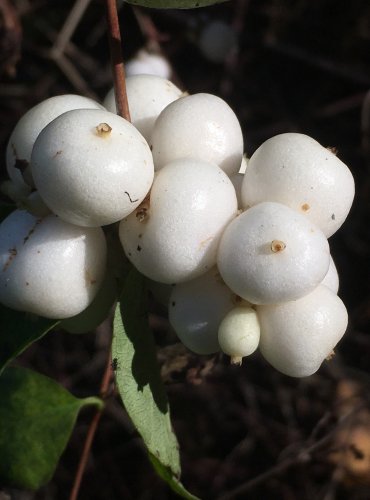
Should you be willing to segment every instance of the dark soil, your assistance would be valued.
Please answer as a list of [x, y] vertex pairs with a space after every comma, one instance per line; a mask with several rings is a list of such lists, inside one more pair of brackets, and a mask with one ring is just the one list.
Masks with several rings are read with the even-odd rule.
[[[212, 358], [188, 356], [184, 367], [175, 354], [165, 379], [171, 407], [173, 424], [180, 443], [184, 485], [201, 499], [296, 500], [370, 500], [370, 178], [370, 4], [364, 0], [334, 1], [232, 0], [214, 7], [190, 11], [145, 11], [144, 26], [154, 26], [162, 50], [173, 66], [175, 82], [191, 93], [207, 91], [223, 97], [238, 114], [244, 133], [248, 157], [267, 137], [292, 130], [310, 135], [323, 144], [338, 148], [338, 156], [349, 165], [358, 187], [355, 202], [346, 223], [329, 241], [341, 280], [340, 295], [349, 309], [350, 325], [332, 360], [324, 363], [318, 373], [305, 379], [291, 379], [275, 371], [256, 353], [241, 367], [233, 367], [221, 356]], [[64, 53], [75, 69], [63, 68], [50, 58], [47, 53], [72, 7], [71, 0], [16, 0], [0, 2], [0, 134], [2, 179], [5, 175], [5, 148], [10, 133], [22, 113], [41, 100], [61, 93], [82, 93], [102, 99], [112, 84], [102, 1], [92, 1]], [[80, 492], [80, 500], [162, 500], [176, 497], [152, 470], [144, 448], [116, 396], [110, 398], [99, 426]], [[23, 355], [20, 362], [54, 378], [78, 396], [97, 394], [109, 349], [109, 335], [104, 327], [83, 336], [57, 332], [48, 335]], [[51, 500], [63, 500], [69, 496], [92, 412], [87, 410], [80, 415], [75, 431], [51, 483], [36, 493], [0, 489], [0, 498]], [[206, 60], [196, 44], [202, 28], [217, 18], [231, 24], [239, 36], [239, 52], [219, 65]], [[126, 4], [120, 11], [126, 60], [148, 41], [147, 33], [140, 27], [131, 7]], [[164, 348], [168, 327], [164, 310], [153, 305], [152, 321], [162, 361], [172, 355]]]

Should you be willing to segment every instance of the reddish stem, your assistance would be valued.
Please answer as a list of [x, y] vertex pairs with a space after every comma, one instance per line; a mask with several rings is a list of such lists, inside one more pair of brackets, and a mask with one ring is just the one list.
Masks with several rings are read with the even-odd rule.
[[[77, 500], [80, 487], [87, 463], [93, 441], [100, 419], [105, 408], [99, 408], [96, 412], [90, 424], [86, 437], [83, 450], [80, 459], [73, 485], [70, 495], [69, 500]], [[111, 356], [109, 352], [108, 361], [103, 376], [100, 388], [100, 396], [103, 400], [107, 398], [110, 382], [112, 377]]]
[[131, 122], [126, 90], [125, 75], [122, 53], [122, 45], [119, 24], [116, 0], [106, 0], [107, 21], [108, 27], [108, 33], [114, 84], [117, 114]]
[[[115, 93], [116, 100], [117, 114], [131, 122], [126, 91], [125, 76], [121, 45], [121, 38], [118, 19], [116, 0], [106, 0], [106, 5], [108, 32]], [[101, 417], [103, 412], [103, 408], [97, 410], [90, 424], [87, 434], [74, 482], [70, 495], [69, 500], [77, 500], [78, 495], [81, 483], [86, 467], [94, 437]], [[100, 396], [103, 400], [107, 398], [110, 383], [112, 376], [111, 357], [111, 353], [109, 353], [107, 364], [102, 380], [100, 390]]]

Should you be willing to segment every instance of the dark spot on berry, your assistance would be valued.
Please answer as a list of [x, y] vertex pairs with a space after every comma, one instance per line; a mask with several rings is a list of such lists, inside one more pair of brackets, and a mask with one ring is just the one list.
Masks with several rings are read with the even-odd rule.
[[31, 235], [35, 232], [36, 228], [42, 221], [42, 219], [37, 219], [34, 225], [30, 230], [26, 236], [23, 240], [23, 244], [25, 244], [29, 239]]
[[171, 304], [172, 308], [173, 307], [177, 304], [176, 303], [174, 300]]
[[17, 255], [17, 250], [15, 247], [8, 249], [9, 253], [9, 256], [3, 267], [2, 272], [6, 271], [9, 266]]
[[335, 220], [335, 214], [334, 213], [331, 215], [331, 219], [334, 220]]
[[126, 190], [125, 193], [128, 197], [131, 203], [135, 203], [139, 200], [138, 199], [134, 200], [132, 200], [130, 195]]
[[137, 251], [139, 252], [143, 249], [142, 248], [139, 244], [137, 247]]

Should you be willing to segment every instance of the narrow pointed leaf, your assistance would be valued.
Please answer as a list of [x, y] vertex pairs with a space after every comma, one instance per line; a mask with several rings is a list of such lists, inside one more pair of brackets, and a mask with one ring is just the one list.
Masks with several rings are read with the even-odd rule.
[[34, 316], [31, 317], [29, 314], [12, 310], [4, 306], [0, 305], [0, 374], [8, 363], [27, 348], [31, 344], [42, 337], [58, 324], [58, 320], [52, 320]]
[[132, 421], [141, 435], [148, 450], [162, 465], [170, 470], [173, 476], [178, 477], [180, 473], [178, 443], [171, 426], [168, 402], [161, 379], [156, 357], [154, 340], [148, 326], [146, 303], [145, 283], [144, 279], [136, 270], [132, 270], [128, 276], [120, 300], [120, 308], [117, 308], [115, 317], [112, 350], [113, 363], [116, 375], [117, 386], [125, 407]]
[[225, 2], [226, 0], [126, 0], [128, 3], [145, 7], [163, 9], [190, 9], [194, 8], [205, 7], [211, 5]]
[[103, 404], [100, 399], [94, 397], [82, 399], [76, 398], [54, 381], [47, 377], [27, 369], [18, 367], [9, 367], [3, 373], [0, 378], [0, 484], [24, 489], [37, 490], [51, 479], [60, 457], [67, 444], [75, 423], [79, 410], [86, 405], [95, 405], [99, 407]]
[[150, 460], [154, 468], [158, 474], [171, 488], [175, 492], [184, 499], [189, 500], [200, 500], [199, 498], [193, 495], [187, 491], [179, 480], [172, 474], [171, 470], [166, 467], [161, 463], [153, 455], [149, 454]]

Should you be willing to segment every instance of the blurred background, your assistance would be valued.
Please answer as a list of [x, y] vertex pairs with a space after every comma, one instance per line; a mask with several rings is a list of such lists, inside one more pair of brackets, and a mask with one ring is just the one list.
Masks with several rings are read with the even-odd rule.
[[[291, 379], [275, 371], [256, 353], [240, 367], [231, 367], [225, 357], [196, 357], [177, 345], [170, 333], [165, 309], [153, 302], [151, 320], [158, 344], [158, 354], [172, 410], [172, 421], [180, 444], [183, 472], [182, 481], [188, 489], [203, 499], [370, 500], [370, 66], [370, 3], [365, 1], [303, 0], [233, 0], [216, 6], [188, 11], [140, 9], [121, 2], [120, 13], [124, 58], [130, 60], [143, 48], [166, 57], [173, 82], [190, 93], [203, 92], [215, 93], [227, 101], [238, 116], [245, 136], [245, 152], [249, 157], [264, 140], [279, 133], [291, 131], [309, 134], [325, 146], [335, 147], [355, 177], [357, 192], [353, 207], [345, 224], [330, 240], [331, 251], [340, 275], [340, 296], [348, 307], [350, 319], [348, 332], [336, 350], [336, 356], [324, 364], [316, 375], [303, 379]], [[1, 180], [6, 179], [5, 147], [13, 127], [24, 112], [47, 97], [65, 93], [79, 93], [102, 100], [112, 84], [103, 1], [94, 0], [0, 0], [0, 112]], [[176, 498], [151, 469], [144, 447], [125, 414], [117, 397], [111, 397], [99, 427], [79, 496], [80, 500], [106, 500], [125, 499], [160, 500]], [[57, 380], [79, 397], [98, 393], [110, 343], [110, 336], [105, 325], [84, 336], [53, 331], [22, 355], [21, 362]], [[82, 413], [52, 482], [37, 493], [6, 490], [3, 494], [19, 500], [61, 500], [68, 497], [91, 416], [88, 409]]]

